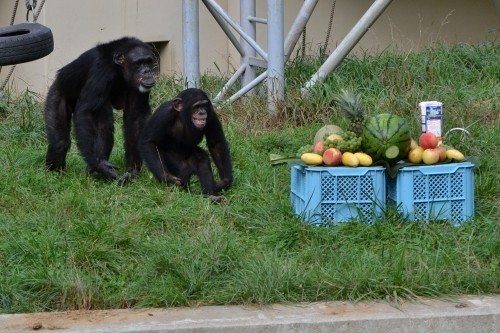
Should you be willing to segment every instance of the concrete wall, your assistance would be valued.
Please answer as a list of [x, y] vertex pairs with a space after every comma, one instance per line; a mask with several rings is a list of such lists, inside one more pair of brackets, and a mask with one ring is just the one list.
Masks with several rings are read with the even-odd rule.
[[[38, 21], [51, 29], [54, 35], [55, 49], [50, 55], [42, 59], [17, 66], [8, 86], [14, 91], [29, 89], [44, 95], [58, 69], [98, 42], [104, 42], [126, 35], [136, 36], [158, 47], [161, 58], [160, 69], [164, 75], [182, 75], [182, 0], [83, 0], [79, 1], [51, 0], [46, 2]], [[353, 52], [380, 52], [388, 47], [404, 52], [415, 51], [438, 42], [451, 44], [462, 43], [476, 44], [486, 40], [498, 39], [500, 28], [500, 13], [497, 5], [498, 0], [398, 0], [393, 2], [360, 42]], [[239, 63], [239, 55], [200, 0], [200, 31], [201, 71], [229, 75]], [[373, 0], [337, 0], [332, 30], [327, 49], [331, 52], [371, 4]], [[314, 54], [324, 46], [332, 2], [320, 0], [307, 29], [307, 54]], [[289, 27], [304, 0], [285, 0], [285, 32]], [[15, 1], [0, 1], [0, 26], [8, 25]], [[217, 0], [218, 4], [224, 8], [235, 20], [239, 22], [239, 0]], [[257, 31], [258, 42], [266, 49], [266, 27], [260, 24]], [[15, 23], [24, 22], [26, 14], [24, 2], [20, 1]], [[257, 0], [257, 16], [266, 18], [266, 0]], [[4, 80], [10, 68], [6, 65], [0, 73], [0, 83]]]

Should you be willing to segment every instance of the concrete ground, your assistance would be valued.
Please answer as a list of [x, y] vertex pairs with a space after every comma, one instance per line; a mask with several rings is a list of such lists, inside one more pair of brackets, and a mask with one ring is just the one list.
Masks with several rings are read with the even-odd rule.
[[295, 305], [276, 305], [264, 307], [240, 306], [215, 306], [191, 308], [152, 309], [138, 310], [78, 311], [50, 313], [0, 315], [0, 333], [32, 332], [83, 333], [160, 333], [174, 332], [205, 333], [261, 333], [265, 332], [302, 333], [340, 332], [347, 333], [405, 333], [409, 332], [456, 333], [500, 333], [500, 295], [493, 296], [466, 296], [450, 301], [422, 299], [417, 302], [407, 302], [397, 305], [384, 302], [365, 302], [353, 304], [348, 302], [329, 302]]

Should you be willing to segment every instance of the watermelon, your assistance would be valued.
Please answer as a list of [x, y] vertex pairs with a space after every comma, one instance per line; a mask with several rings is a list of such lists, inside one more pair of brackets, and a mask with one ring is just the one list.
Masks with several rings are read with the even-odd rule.
[[410, 130], [408, 125], [404, 119], [395, 115], [387, 113], [382, 113], [369, 118], [362, 133], [364, 152], [370, 155], [374, 161], [386, 161], [390, 164], [394, 164], [405, 157], [410, 148], [411, 141]]

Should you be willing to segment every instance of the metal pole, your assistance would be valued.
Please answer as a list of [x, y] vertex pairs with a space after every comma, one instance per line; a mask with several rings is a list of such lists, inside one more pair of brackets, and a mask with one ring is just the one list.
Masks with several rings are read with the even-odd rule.
[[[251, 38], [255, 41], [256, 39], [256, 22], [249, 19], [254, 18], [256, 14], [256, 4], [255, 0], [240, 0], [240, 24], [243, 31]], [[245, 86], [255, 79], [255, 68], [249, 64], [249, 57], [255, 57], [256, 53], [255, 49], [247, 42], [242, 38], [240, 36], [240, 42], [243, 49], [244, 53], [241, 58], [240, 63], [242, 66], [245, 65], [245, 70], [243, 74], [241, 84]]]
[[240, 43], [231, 31], [227, 25], [224, 21], [216, 11], [210, 4], [204, 2], [206, 8], [207, 8], [226, 35], [237, 50], [240, 54], [242, 56], [246, 53], [240, 44]]
[[[313, 12], [318, 0], [305, 0], [298, 14], [287, 35], [285, 42], [284, 50], [285, 54], [285, 62], [289, 59], [290, 55], [298, 40], [304, 28]], [[242, 86], [240, 90], [227, 100], [231, 103], [235, 101], [244, 95], [248, 93], [260, 83], [267, 78], [267, 71], [261, 74], [256, 78], [247, 84]]]
[[203, 1], [207, 7], [210, 6], [237, 32], [238, 32], [243, 39], [252, 46], [261, 57], [266, 60], [267, 58], [267, 53], [251, 38], [242, 30], [239, 24], [235, 21], [225, 12], [221, 6], [217, 4], [214, 0], [203, 0]]
[[285, 46], [285, 62], [289, 59], [292, 52], [305, 27], [317, 4], [319, 0], [305, 0], [300, 10], [289, 31], [286, 39], [284, 44]]
[[200, 75], [199, 50], [199, 0], [183, 0], [183, 69], [186, 88], [193, 87], [199, 87]]
[[244, 95], [248, 93], [260, 83], [266, 79], [267, 77], [267, 71], [262, 73], [259, 76], [249, 83], [241, 88], [241, 89], [227, 100], [231, 103], [235, 101]]
[[279, 107], [283, 104], [284, 98], [284, 14], [284, 0], [268, 0], [268, 29], [267, 33], [268, 47], [268, 66], [267, 70], [268, 76], [267, 80], [268, 94], [268, 109], [271, 116], [275, 116]]
[[224, 96], [227, 91], [228, 90], [234, 85], [239, 77], [245, 72], [247, 68], [247, 64], [242, 63], [238, 69], [223, 87], [219, 93], [214, 97], [212, 101], [217, 102], [222, 98], [220, 97]]
[[393, 0], [375, 0], [372, 5], [355, 25], [325, 62], [306, 84], [302, 89], [302, 95], [306, 96], [311, 88], [318, 81], [324, 81], [327, 75], [335, 69], [355, 46], [367, 31], [370, 27], [390, 4]]

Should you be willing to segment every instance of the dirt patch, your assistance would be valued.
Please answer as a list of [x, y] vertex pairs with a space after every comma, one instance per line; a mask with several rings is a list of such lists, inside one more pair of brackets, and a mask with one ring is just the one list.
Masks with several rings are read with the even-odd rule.
[[3, 333], [9, 333], [31, 331], [35, 332], [39, 331], [69, 329], [77, 327], [81, 328], [98, 324], [103, 325], [118, 323], [134, 322], [143, 319], [151, 317], [162, 312], [162, 310], [155, 309], [153, 310], [118, 310], [78, 311], [56, 312], [10, 315], [0, 320], [0, 331]]

